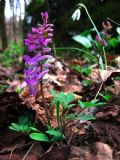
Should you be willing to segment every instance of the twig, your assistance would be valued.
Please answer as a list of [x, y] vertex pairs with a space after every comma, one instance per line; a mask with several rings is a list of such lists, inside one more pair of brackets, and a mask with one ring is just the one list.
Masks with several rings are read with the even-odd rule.
[[102, 88], [104, 82], [102, 82], [100, 86], [94, 99], [96, 99], [100, 92]]
[[25, 160], [33, 147], [35, 144], [34, 142], [30, 147], [26, 154], [25, 155], [22, 160]]
[[11, 151], [10, 156], [10, 160], [12, 160], [12, 155], [14, 151], [18, 145], [19, 144], [16, 144]]
[[42, 158], [48, 153], [51, 151], [55, 143], [53, 141], [53, 143], [47, 151], [41, 156], [39, 157]]
[[120, 26], [120, 23], [118, 23], [110, 18], [108, 16], [106, 19], [112, 22], [112, 23], [117, 25]]
[[74, 133], [72, 131], [72, 133], [67, 143], [67, 146], [69, 146], [72, 139]]

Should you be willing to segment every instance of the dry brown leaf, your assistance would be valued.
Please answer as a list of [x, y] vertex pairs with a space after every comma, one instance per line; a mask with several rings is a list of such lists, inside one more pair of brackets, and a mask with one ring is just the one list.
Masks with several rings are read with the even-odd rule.
[[110, 78], [114, 77], [118, 75], [120, 75], [120, 69], [114, 70], [116, 69], [112, 70], [114, 69], [110, 70], [104, 70], [96, 69], [92, 69], [91, 77], [96, 81], [99, 83], [106, 82], [108, 78]]
[[[73, 157], [79, 157], [80, 160], [94, 160], [94, 156], [95, 157], [91, 152], [91, 151], [90, 147], [84, 146], [79, 147], [73, 146], [71, 144], [70, 148], [71, 152], [71, 155], [73, 155]], [[73, 159], [68, 159], [71, 160]]]
[[[36, 123], [39, 119], [41, 121], [43, 125], [45, 125], [47, 121], [46, 118], [45, 110], [42, 106], [41, 108], [40, 105], [36, 102], [36, 98], [34, 96], [30, 96], [26, 98], [25, 98], [23, 102], [21, 103], [25, 104], [28, 108], [30, 108], [35, 111], [36, 115], [35, 116], [35, 121]], [[20, 96], [23, 97], [23, 94]]]
[[95, 145], [97, 151], [96, 160], [113, 160], [112, 151], [113, 153], [113, 151], [109, 145], [101, 142], [96, 142]]
[[78, 128], [75, 126], [73, 127], [72, 128], [73, 133], [75, 133], [79, 135], [85, 135], [86, 133], [86, 129], [82, 127], [80, 128]]

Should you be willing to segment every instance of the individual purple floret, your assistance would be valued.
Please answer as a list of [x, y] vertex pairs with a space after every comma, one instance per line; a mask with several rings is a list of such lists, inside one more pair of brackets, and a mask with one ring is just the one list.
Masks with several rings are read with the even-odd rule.
[[107, 46], [107, 42], [104, 38], [103, 40], [98, 34], [96, 37], [96, 39], [97, 41], [104, 46]]
[[48, 54], [51, 50], [52, 49], [48, 47], [48, 44], [52, 42], [53, 33], [53, 24], [48, 24], [48, 13], [46, 12], [41, 14], [43, 20], [43, 24], [36, 28], [32, 28], [32, 32], [27, 35], [27, 39], [25, 39], [25, 44], [28, 48], [29, 52], [33, 52], [35, 56], [31, 57], [27, 55], [24, 56], [25, 63], [27, 67], [28, 68], [24, 70], [25, 80], [26, 83], [29, 88], [30, 92], [31, 95], [36, 96], [36, 95], [38, 91], [37, 87], [40, 81], [45, 74], [48, 73], [50, 65], [49, 63], [46, 63], [46, 59], [47, 60], [53, 57], [50, 55], [46, 55], [47, 52]]

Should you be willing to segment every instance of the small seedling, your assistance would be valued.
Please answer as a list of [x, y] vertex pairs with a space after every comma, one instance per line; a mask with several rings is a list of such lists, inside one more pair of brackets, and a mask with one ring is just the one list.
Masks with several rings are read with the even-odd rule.
[[72, 93], [68, 93], [66, 94], [62, 92], [60, 92], [56, 94], [54, 90], [52, 90], [50, 91], [54, 98], [53, 99], [51, 103], [56, 107], [56, 113], [57, 117], [58, 127], [60, 127], [60, 115], [59, 108], [60, 104], [63, 108], [63, 110], [65, 110], [69, 108], [73, 108], [71, 107], [75, 106], [75, 104], [71, 104], [71, 103], [74, 99], [74, 95]]
[[[38, 130], [34, 128], [33, 129], [32, 131], [36, 131], [34, 132], [29, 135], [31, 139], [38, 141], [51, 142], [60, 141], [64, 139], [66, 137], [61, 133], [62, 132], [58, 130], [60, 129], [54, 129], [50, 127], [49, 126], [47, 131], [44, 132], [46, 133], [43, 133]], [[49, 134], [49, 139], [48, 137]]]
[[24, 125], [15, 123], [11, 123], [11, 126], [9, 126], [9, 129], [20, 132], [24, 132], [22, 133], [26, 132], [29, 133], [31, 129], [30, 128], [28, 125]]
[[19, 119], [18, 123], [11, 123], [11, 126], [10, 124], [9, 129], [16, 131], [22, 132], [25, 133], [29, 133], [31, 130], [32, 125], [33, 127], [32, 121], [30, 120], [28, 115], [22, 115]]
[[62, 92], [60, 92], [56, 94], [54, 90], [52, 90], [50, 91], [54, 98], [53, 97], [52, 104], [55, 105], [58, 103], [62, 105], [63, 109], [67, 109], [72, 107], [76, 105], [74, 104], [70, 104], [74, 99], [75, 98], [73, 94], [74, 93], [68, 93], [66, 94]]

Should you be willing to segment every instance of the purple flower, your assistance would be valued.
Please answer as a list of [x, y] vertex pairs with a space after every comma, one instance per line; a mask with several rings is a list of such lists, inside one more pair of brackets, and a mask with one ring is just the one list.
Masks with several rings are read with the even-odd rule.
[[46, 47], [48, 44], [52, 42], [53, 32], [52, 34], [53, 30], [53, 24], [48, 24], [48, 14], [46, 11], [45, 13], [41, 13], [43, 21], [43, 25], [40, 26], [36, 28], [34, 26], [32, 29], [32, 33], [29, 33], [27, 36], [27, 37], [24, 42], [27, 47], [28, 45], [28, 49], [30, 52], [34, 52], [34, 50], [39, 49], [43, 48], [41, 47]]
[[43, 24], [38, 27], [36, 27], [32, 28], [32, 32], [28, 34], [26, 39], [25, 40], [25, 45], [27, 46], [29, 51], [34, 53], [34, 55], [35, 56], [31, 57], [27, 55], [24, 56], [25, 63], [27, 67], [28, 68], [24, 70], [25, 80], [26, 83], [29, 88], [30, 92], [31, 95], [36, 96], [36, 95], [38, 91], [37, 87], [40, 81], [46, 73], [48, 73], [50, 65], [49, 63], [46, 63], [46, 60], [50, 59], [52, 56], [48, 55], [44, 55], [52, 50], [48, 47], [48, 43], [49, 45], [52, 41], [53, 33], [53, 24], [48, 24], [48, 13], [46, 12], [41, 14], [43, 20]]
[[43, 61], [43, 60], [52, 58], [52, 56], [48, 55], [44, 55], [42, 56], [39, 54], [35, 55], [34, 57], [30, 58], [30, 56], [26, 55], [25, 54], [24, 59], [26, 63], [26, 64], [31, 66], [36, 65], [39, 63], [37, 62]]
[[101, 37], [98, 35], [96, 35], [96, 39], [99, 43], [101, 41]]
[[98, 34], [96, 37], [96, 39], [101, 45], [106, 46], [107, 46], [107, 42], [104, 38], [103, 40]]
[[42, 11], [41, 15], [44, 23], [47, 24], [48, 22], [48, 13], [47, 12], [43, 13]]

